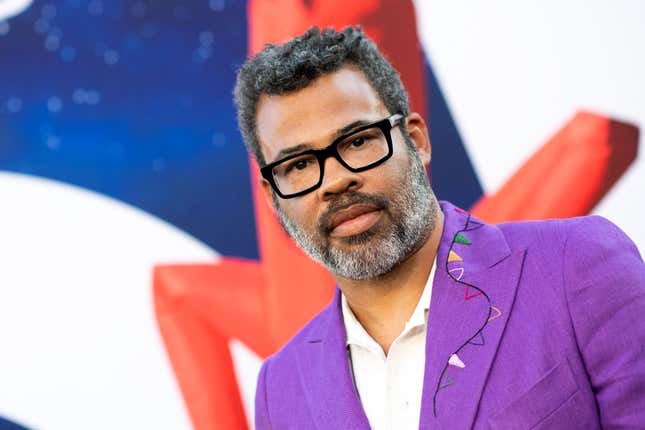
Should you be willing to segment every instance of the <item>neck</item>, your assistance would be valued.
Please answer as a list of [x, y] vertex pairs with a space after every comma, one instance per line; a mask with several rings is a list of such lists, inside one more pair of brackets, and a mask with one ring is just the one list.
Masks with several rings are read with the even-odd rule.
[[336, 278], [339, 287], [345, 296], [352, 311], [367, 333], [382, 347], [383, 351], [387, 354], [392, 343], [402, 331], [418, 303], [429, 276], [433, 261], [436, 255], [443, 228], [443, 211], [437, 210], [437, 221], [433, 229], [420, 247], [416, 250], [404, 261], [388, 273], [378, 278], [366, 280], [354, 280], [343, 278]]

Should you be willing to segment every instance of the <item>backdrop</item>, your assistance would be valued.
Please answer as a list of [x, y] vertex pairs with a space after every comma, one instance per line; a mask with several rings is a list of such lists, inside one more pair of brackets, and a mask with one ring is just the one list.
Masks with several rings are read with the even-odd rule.
[[433, 148], [432, 181], [436, 194], [491, 222], [600, 213], [628, 232], [642, 251], [645, 246], [644, 206], [645, 162], [638, 154], [640, 129], [645, 125], [645, 57], [645, 6], [640, 0], [541, 2], [400, 0], [249, 0], [136, 1], [132, 0], [0, 0], [0, 343], [0, 429], [82, 429], [91, 428], [226, 429], [251, 427], [255, 379], [262, 359], [276, 350], [331, 298], [333, 283], [329, 275], [302, 255], [285, 236], [257, 193], [257, 171], [244, 149], [236, 124], [231, 95], [236, 70], [246, 57], [267, 43], [284, 41], [314, 25], [338, 27], [360, 23], [400, 71], [411, 94], [412, 106], [429, 120]]

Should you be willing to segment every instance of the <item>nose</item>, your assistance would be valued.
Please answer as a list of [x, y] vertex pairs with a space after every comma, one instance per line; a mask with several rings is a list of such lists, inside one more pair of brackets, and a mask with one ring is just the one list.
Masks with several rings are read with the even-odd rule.
[[324, 167], [324, 174], [322, 183], [318, 190], [319, 198], [322, 200], [326, 200], [336, 195], [346, 191], [359, 189], [363, 185], [363, 180], [362, 176], [345, 168], [340, 162], [333, 157], [329, 157], [325, 162]]

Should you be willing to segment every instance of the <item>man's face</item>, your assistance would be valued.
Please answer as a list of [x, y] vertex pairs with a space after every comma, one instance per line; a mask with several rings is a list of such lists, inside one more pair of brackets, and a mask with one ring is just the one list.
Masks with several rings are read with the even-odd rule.
[[[350, 279], [371, 279], [387, 273], [423, 244], [434, 227], [438, 210], [423, 165], [416, 152], [408, 146], [400, 129], [392, 128], [393, 156], [384, 163], [372, 169], [357, 173], [348, 171], [333, 157], [325, 161], [323, 182], [319, 188], [305, 195], [289, 199], [281, 199], [273, 194], [269, 184], [263, 181], [263, 189], [274, 205], [285, 230], [312, 258], [320, 262], [336, 275]], [[377, 121], [390, 115], [361, 71], [354, 67], [345, 67], [334, 73], [321, 77], [305, 89], [282, 96], [262, 96], [258, 105], [257, 126], [261, 149], [268, 164], [284, 157], [284, 151], [298, 146], [300, 151], [327, 147], [349, 125], [358, 121], [366, 123]], [[412, 143], [418, 146], [419, 134], [413, 134]]]

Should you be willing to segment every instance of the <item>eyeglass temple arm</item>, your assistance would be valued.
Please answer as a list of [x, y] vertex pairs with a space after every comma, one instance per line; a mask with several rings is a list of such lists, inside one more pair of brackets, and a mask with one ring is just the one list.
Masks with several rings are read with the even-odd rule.
[[400, 114], [395, 114], [391, 116], [390, 115], [389, 120], [390, 124], [392, 128], [393, 128], [398, 125], [399, 125], [400, 121], [404, 118], [404, 115]]

